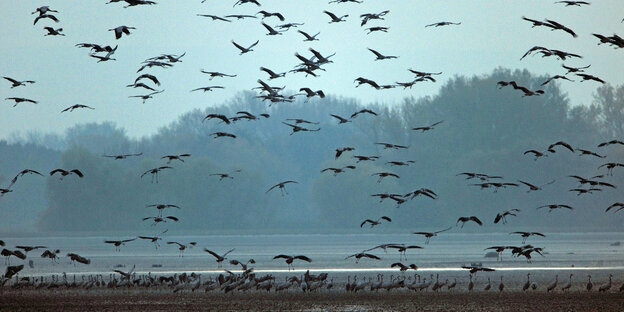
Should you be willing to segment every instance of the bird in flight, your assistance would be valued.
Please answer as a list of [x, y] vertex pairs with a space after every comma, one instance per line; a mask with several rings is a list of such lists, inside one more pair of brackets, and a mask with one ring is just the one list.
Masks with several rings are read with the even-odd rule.
[[130, 31], [132, 28], [132, 30], [136, 29], [135, 27], [131, 27], [123, 25], [115, 28], [109, 29], [109, 31], [114, 31], [115, 37], [117, 40], [121, 38], [122, 36], [122, 34], [130, 35]]
[[439, 231], [433, 232], [412, 232], [412, 234], [421, 235], [425, 236], [426, 239], [425, 244], [429, 244], [430, 238], [436, 236], [440, 233], [450, 230], [453, 227], [450, 227]]
[[518, 232], [513, 232], [509, 234], [520, 234], [523, 239], [522, 243], [524, 244], [529, 236], [536, 236], [547, 237], [543, 234], [538, 232], [528, 232], [516, 231]]
[[35, 104], [39, 103], [38, 102], [30, 99], [17, 97], [8, 97], [10, 98], [6, 98], [6, 100], [12, 100], [16, 103], [12, 106], [15, 107], [20, 103], [25, 102], [29, 102]]
[[109, 244], [111, 244], [115, 246], [116, 251], [120, 251], [122, 245], [126, 246], [125, 245], [125, 243], [133, 241], [137, 239], [136, 236], [135, 238], [124, 240], [105, 240], [104, 243]]
[[221, 17], [213, 15], [205, 14], [197, 14], [197, 16], [205, 17], [210, 18], [214, 21], [218, 20], [221, 21], [228, 22], [232, 22], [226, 18]]
[[21, 86], [25, 86], [28, 84], [34, 84], [35, 82], [36, 81], [29, 80], [19, 81], [9, 77], [6, 77], [5, 75], [4, 79], [8, 80], [12, 84], [11, 88], [13, 88]]
[[544, 205], [537, 208], [537, 210], [544, 208], [548, 208], [549, 210], [549, 212], [551, 212], [556, 209], [566, 209], [573, 210], [574, 208], [568, 205], [560, 204], [547, 204], [549, 205]]
[[142, 103], [145, 104], [146, 100], [153, 98], [154, 95], [164, 92], [164, 90], [160, 90], [162, 91], [158, 91], [150, 93], [146, 95], [142, 95], [128, 96], [131, 98], [140, 98], [142, 99]]
[[63, 177], [73, 174], [77, 175], [79, 178], [83, 178], [84, 176], [82, 172], [77, 169], [73, 169], [69, 171], [62, 169], [58, 168], [60, 169], [55, 169], [50, 172], [50, 176], [52, 176], [57, 173], [58, 173], [62, 176], [60, 178], [62, 181]]
[[306, 256], [302, 255], [298, 255], [294, 256], [286, 255], [281, 254], [274, 257], [273, 256], [273, 260], [278, 259], [285, 259], [285, 261], [288, 266], [289, 272], [292, 268], [294, 271], [294, 267], [293, 264], [294, 260], [300, 260], [305, 261], [311, 263], [312, 261], [311, 259]]
[[235, 250], [236, 249], [231, 249], [223, 254], [224, 255], [220, 255], [206, 248], [204, 248], [204, 251], [210, 254], [216, 258], [216, 261], [219, 267], [220, 267], [222, 262], [227, 259], [228, 258], [226, 258], [228, 254]]
[[158, 182], [158, 175], [160, 171], [167, 169], [173, 169], [173, 167], [167, 166], [163, 166], [151, 169], [150, 169], [144, 172], [141, 176], [142, 179], [145, 175], [150, 174], [152, 175], [152, 179], [151, 182], [154, 183], [154, 179], [155, 179], [157, 184]]
[[398, 58], [398, 56], [386, 55], [384, 55], [377, 51], [369, 48], [366, 48], [370, 51], [376, 56], [376, 61], [379, 60], [393, 59]]
[[388, 222], [392, 222], [391, 218], [390, 218], [386, 216], [383, 216], [376, 220], [367, 219], [362, 222], [360, 226], [362, 228], [366, 223], [370, 223], [370, 228], [372, 228], [377, 225], [381, 224], [381, 220], [384, 220]]
[[346, 22], [346, 18], [350, 15], [344, 15], [340, 17], [337, 16], [333, 13], [325, 10], [323, 13], [327, 14], [330, 18], [331, 19], [329, 23], [335, 23], [342, 22]]
[[184, 153], [186, 154], [174, 155], [166, 155], [160, 158], [163, 159], [168, 159], [167, 164], [169, 164], [174, 160], [178, 160], [182, 162], [184, 162], [183, 158], [190, 157], [191, 155], [192, 154]]
[[425, 132], [428, 131], [433, 130], [435, 126], [436, 126], [444, 122], [443, 120], [441, 121], [440, 121], [428, 126], [424, 126], [412, 128], [412, 130]]
[[506, 217], [509, 216], [517, 216], [516, 212], [521, 212], [519, 211], [521, 210], [513, 208], [515, 209], [506, 210], [501, 213], [497, 213], [496, 218], [495, 216], [494, 224], [496, 224], [502, 220], [502, 223], [506, 225], [507, 221]]
[[276, 188], [279, 188], [282, 195], [283, 196], [286, 194], [288, 194], [288, 192], [286, 192], [285, 187], [286, 184], [293, 183], [298, 184], [298, 182], [296, 181], [289, 180], [287, 181], [281, 182], [269, 188], [266, 192], [267, 193]]
[[461, 25], [461, 22], [453, 22], [441, 21], [443, 22], [438, 22], [426, 25], [425, 27], [437, 27], [453, 25]]
[[137, 153], [135, 154], [128, 154], [110, 155], [103, 155], [103, 157], [110, 158], [112, 158], [116, 160], [120, 160], [125, 159], [129, 157], [143, 156], [143, 153]]
[[246, 48], [238, 44], [232, 40], [232, 44], [241, 51], [239, 55], [240, 55], [253, 51], [253, 49], [251, 49], [259, 43], [259, 40], [258, 40], [254, 43], [248, 47]]
[[62, 110], [61, 113], [66, 112], [73, 112], [73, 110], [77, 109], [81, 109], [81, 108], [94, 110], [95, 109], [91, 107], [86, 105], [80, 104], [76, 104]]
[[471, 216], [467, 217], [459, 217], [456, 223], [456, 227], [460, 222], [462, 223], [461, 228], [463, 228], [466, 222], [472, 221], [479, 225], [480, 226], [484, 225], [483, 224], [476, 216]]

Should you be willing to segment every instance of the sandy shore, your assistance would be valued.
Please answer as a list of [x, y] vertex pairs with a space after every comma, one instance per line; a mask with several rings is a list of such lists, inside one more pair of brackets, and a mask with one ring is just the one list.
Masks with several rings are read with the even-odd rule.
[[317, 293], [290, 292], [286, 293], [266, 293], [262, 292], [244, 293], [163, 293], [140, 290], [92, 290], [87, 292], [80, 290], [51, 291], [19, 290], [4, 291], [0, 296], [0, 311], [187, 311], [533, 311], [624, 311], [624, 294], [615, 292], [605, 293], [576, 291], [569, 293], [549, 293], [539, 292], [531, 293], [511, 292], [499, 294], [492, 292], [469, 293], [465, 292], [435, 293], [430, 292], [418, 293], [407, 291], [368, 293], [321, 292]]

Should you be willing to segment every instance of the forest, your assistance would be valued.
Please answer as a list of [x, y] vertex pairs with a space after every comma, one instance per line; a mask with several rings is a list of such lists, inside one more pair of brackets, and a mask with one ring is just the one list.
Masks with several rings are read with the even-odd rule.
[[[27, 175], [19, 179], [10, 192], [0, 197], [0, 226], [7, 232], [127, 231], [138, 228], [150, 228], [152, 222], [141, 219], [157, 214], [148, 204], [165, 203], [178, 205], [180, 209], [168, 209], [163, 214], [176, 216], [181, 221], [167, 223], [172, 231], [216, 232], [357, 232], [363, 220], [389, 216], [393, 223], [372, 232], [436, 229], [454, 225], [458, 217], [475, 215], [485, 222], [483, 227], [467, 226], [467, 231], [508, 231], [512, 230], [591, 231], [620, 230], [624, 224], [624, 213], [604, 213], [607, 206], [623, 200], [621, 189], [604, 188], [591, 194], [578, 195], [568, 190], [579, 187], [578, 181], [568, 176], [592, 177], [605, 174], [604, 181], [624, 188], [624, 168], [616, 168], [610, 177], [601, 165], [608, 162], [623, 162], [624, 145], [597, 147], [599, 143], [615, 139], [624, 140], [624, 86], [598, 86], [591, 104], [571, 107], [568, 99], [556, 83], [540, 86], [549, 77], [533, 75], [529, 72], [499, 68], [486, 76], [454, 77], [443, 85], [437, 95], [429, 97], [407, 97], [400, 104], [364, 103], [334, 95], [321, 99], [269, 105], [251, 92], [243, 92], [228, 102], [185, 113], [149, 137], [133, 138], [112, 122], [76, 125], [61, 135], [34, 133], [0, 142], [0, 187], [6, 188], [15, 174], [26, 168], [40, 171], [45, 177]], [[463, 172], [475, 172], [504, 177], [501, 181], [519, 184], [520, 180], [543, 186], [542, 190], [529, 192], [525, 185], [505, 187], [496, 191], [479, 187], [480, 180], [457, 175]], [[545, 151], [549, 145], [562, 140], [575, 147], [590, 150], [607, 157], [588, 156], [562, 149], [536, 160], [524, 151], [533, 149]], [[420, 196], [399, 205], [389, 199], [382, 201], [370, 195], [381, 193], [407, 194], [421, 188], [431, 189], [438, 195], [437, 199]], [[227, 125], [215, 119], [203, 120], [207, 114], [237, 115], [240, 110], [256, 115], [267, 113], [271, 117], [237, 121]], [[510, 87], [499, 89], [496, 82], [513, 80], [533, 90], [544, 89], [545, 95], [527, 97]], [[294, 117], [320, 123], [302, 126], [321, 131], [292, 133], [291, 128], [281, 122]], [[492, 223], [497, 212], [513, 208], [522, 210], [506, 225]], [[79, 169], [85, 177], [67, 176], [62, 179], [48, 174], [54, 168]], [[362, 114], [341, 125], [331, 114], [347, 117], [363, 108], [370, 109], [379, 115]], [[151, 183], [151, 175], [140, 176], [148, 170], [165, 164], [174, 168], [160, 172], [158, 183]], [[573, 211], [552, 211], [535, 208], [549, 204], [565, 204], [574, 207]], [[273, 184], [293, 179], [299, 184], [289, 184], [283, 197], [279, 190], [267, 191]], [[336, 175], [320, 171], [329, 167], [341, 168], [349, 165], [357, 167]], [[138, 157], [116, 160], [102, 155], [143, 153]], [[169, 164], [161, 156], [190, 153], [183, 161], [174, 160]], [[213, 138], [211, 134], [220, 131], [234, 133], [236, 138]], [[379, 156], [378, 160], [357, 162], [353, 155]], [[386, 177], [379, 182], [375, 173], [392, 172], [401, 178]], [[355, 147], [335, 160], [335, 150], [342, 147]], [[430, 131], [416, 131], [411, 128], [430, 125], [443, 120]], [[408, 149], [385, 149], [379, 142], [401, 145]], [[392, 166], [389, 161], [413, 161], [407, 166]], [[231, 173], [232, 178], [219, 179], [216, 173]], [[409, 93], [418, 94], [418, 84]]]

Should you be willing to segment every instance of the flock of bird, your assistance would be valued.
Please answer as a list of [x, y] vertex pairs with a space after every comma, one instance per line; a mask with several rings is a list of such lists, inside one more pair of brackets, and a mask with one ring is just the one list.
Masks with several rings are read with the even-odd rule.
[[[240, 275], [227, 270], [228, 274], [202, 282], [200, 274], [179, 274], [158, 277], [114, 270], [107, 280], [101, 275], [82, 275], [82, 282], [69, 282], [67, 276], [17, 278], [24, 265], [8, 265], [2, 283], [6, 284], [15, 276], [13, 287], [71, 288], [167, 286], [176, 292], [185, 289], [221, 290], [225, 291], [258, 289], [279, 291], [297, 287], [305, 291], [334, 288], [333, 282], [326, 273], [315, 276], [307, 272], [301, 277], [293, 276], [280, 283], [271, 275], [259, 277], [253, 272], [255, 260], [242, 261], [231, 259], [228, 264], [243, 269]], [[349, 277], [344, 289], [351, 291], [405, 288], [413, 290], [440, 290], [444, 287], [450, 290], [457, 286], [457, 280], [440, 282], [439, 278], [415, 276], [393, 276], [386, 282], [380, 273], [376, 280], [364, 278], [360, 281]], [[268, 75], [267, 80], [281, 79], [293, 74], [317, 77], [319, 71], [325, 71], [335, 53], [323, 53], [309, 47], [309, 55], [294, 53], [300, 64], [286, 72], [277, 72], [261, 66], [260, 71]], [[232, 22], [245, 19], [261, 19], [268, 36], [280, 35], [305, 23], [291, 22], [272, 26], [264, 22], [271, 20], [287, 21], [281, 13], [262, 10], [253, 15], [235, 14], [223, 16], [203, 14], [197, 16], [217, 22]], [[286, 94], [285, 87], [273, 86], [258, 78], [257, 97], [269, 105], [294, 101], [297, 96], [304, 96], [308, 102], [313, 97], [324, 99], [325, 91], [302, 87], [297, 94]], [[356, 263], [364, 259], [377, 261], [382, 259], [373, 251], [393, 249], [399, 253], [399, 261], [390, 265], [399, 271], [418, 270], [417, 264], [403, 264], [409, 250], [427, 250], [422, 246], [400, 243], [388, 243], [357, 252], [344, 259], [354, 258]], [[524, 181], [505, 181], [503, 177], [473, 172], [458, 173], [481, 189], [491, 189], [496, 192], [504, 188], [526, 186], [528, 192], [538, 191], [556, 181], [538, 185]], [[581, 184], [569, 190], [580, 195], [617, 187], [605, 180], [619, 167], [624, 167], [624, 163], [606, 162], [596, 169], [607, 168], [606, 173], [590, 177], [570, 176]], [[500, 261], [505, 250], [510, 250], [513, 257], [524, 257], [531, 263], [533, 253], [543, 256], [544, 248], [525, 244], [531, 236], [546, 236], [540, 232], [517, 231], [509, 234], [522, 236], [522, 246], [493, 246], [486, 249], [495, 251]], [[399, 87], [410, 88], [420, 82], [436, 82], [435, 76], [443, 73], [406, 69], [414, 76], [412, 80], [390, 84], [380, 84], [368, 78], [359, 77], [354, 80], [356, 88], [365, 85], [380, 90]], [[383, 158], [378, 155], [359, 155], [351, 145], [335, 148], [335, 160], [350, 154], [354, 164], [324, 168], [320, 173], [331, 172], [334, 176], [355, 170], [360, 162], [373, 162]], [[147, 92], [140, 95], [130, 95], [145, 102], [166, 90], [158, 89], [162, 84], [155, 75], [143, 72], [127, 87]], [[523, 154], [531, 154], [536, 160], [566, 151], [584, 156], [607, 158], [597, 152], [572, 146], [559, 140], [544, 150], [533, 148]], [[57, 262], [61, 251], [43, 246], [29, 246], [17, 245], [13, 250], [5, 248], [1, 251], [8, 264], [12, 256], [24, 262], [29, 251], [43, 249], [42, 257]], [[428, 188], [419, 188], [407, 194], [391, 193], [377, 193], [369, 196], [395, 201], [397, 207], [419, 197], [437, 201], [440, 195]], [[156, 209], [156, 214], [144, 217], [142, 221], [150, 221], [152, 226], [160, 226], [170, 222], [184, 222], [172, 214], [163, 216], [163, 212], [182, 208], [170, 203], [149, 203], [146, 208]], [[159, 173], [176, 168], [171, 163], [183, 164], [192, 154], [185, 153], [161, 156], [164, 164], [141, 173], [139, 177], [151, 176], [151, 183], [159, 183]], [[425, 238], [424, 244], [428, 245], [431, 239], [454, 228], [462, 230], [469, 222], [481, 227], [484, 223], [481, 218], [471, 215], [459, 217], [454, 225], [434, 232], [415, 231], [411, 233]], [[146, 59], [139, 67], [137, 73], [154, 67], [169, 68], [182, 61], [186, 53], [178, 54], [164, 54]], [[114, 55], [119, 47], [92, 43], [78, 43], [75, 47], [89, 49], [89, 56], [101, 62], [115, 61]], [[255, 120], [270, 118], [266, 113], [255, 115], [241, 110], [234, 117], [214, 113], [206, 115], [202, 122], [217, 121], [225, 127], [240, 120]], [[140, 235], [132, 238], [104, 240], [118, 251], [128, 243], [140, 240], [146, 241], [159, 248], [167, 229], [159, 229], [156, 235]], [[322, 131], [317, 122], [299, 118], [291, 118], [281, 122], [292, 129], [292, 133]], [[557, 79], [571, 80], [567, 75], [572, 73], [584, 81], [589, 80], [604, 83], [602, 79], [583, 72], [591, 66], [573, 67], [562, 65], [567, 72], [548, 79], [543, 85]], [[580, 58], [580, 55], [543, 47], [535, 46], [525, 53], [522, 58], [535, 54], [545, 57], [556, 57], [564, 61], [570, 58]], [[578, 36], [573, 30], [551, 19], [542, 21], [521, 17], [536, 27], [542, 27], [565, 32], [574, 38]], [[46, 5], [35, 10], [35, 26], [39, 21], [59, 23], [59, 19], [52, 13], [59, 13]], [[390, 10], [361, 14], [359, 22], [362, 27], [370, 23], [383, 22]], [[544, 95], [544, 90], [531, 90], [513, 81], [501, 81], [496, 84], [501, 88], [510, 86], [528, 96]], [[348, 124], [363, 113], [374, 119], [378, 113], [368, 109], [362, 109], [347, 117], [331, 114], [339, 124]], [[295, 261], [312, 262], [309, 256], [279, 254], [269, 260], [283, 260], [290, 271]], [[359, 228], [382, 226], [392, 222], [392, 218], [385, 216], [363, 219]], [[74, 176], [79, 179], [85, 175], [78, 169], [58, 169], [49, 172], [50, 177], [58, 175], [60, 180]], [[26, 169], [15, 176], [8, 187], [0, 189], [0, 197], [10, 193], [18, 180], [27, 174], [44, 175], [36, 170]], [[241, 56], [253, 52], [260, 40], [244, 43], [231, 41]], [[472, 291], [474, 287], [473, 275], [480, 271], [491, 272], [496, 270], [478, 265], [462, 267], [470, 272], [467, 290]], [[624, 49], [624, 40], [616, 35], [610, 37], [594, 34], [601, 43]], [[289, 194], [285, 188], [298, 184], [296, 180], [285, 180], [268, 187], [266, 193], [278, 189], [283, 197]], [[509, 222], [506, 218], [520, 214], [519, 208], [499, 212], [493, 219], [493, 224]], [[111, 0], [107, 3], [125, 2], [124, 8], [147, 5], [157, 5], [156, 1], [136, 0]], [[166, 245], [175, 245], [181, 258], [185, 250], [196, 246], [197, 242], [166, 241]], [[111, 29], [116, 39], [131, 35], [135, 27], [122, 25]], [[212, 256], [220, 268], [234, 248], [221, 254], [204, 247], [205, 252]], [[238, 75], [200, 69], [210, 80], [234, 78]], [[379, 184], [388, 179], [400, 179], [400, 175], [389, 170], [373, 173]], [[572, 211], [573, 207], [567, 204], [553, 203], [534, 208], [547, 209], [549, 213], [565, 209]], [[349, 14], [341, 15], [325, 10], [330, 23], [349, 22]], [[401, 56], [383, 54], [376, 49], [368, 48], [377, 61], [391, 61]], [[385, 150], [406, 150], [411, 146], [383, 142], [373, 142]], [[411, 130], [425, 133], [443, 125], [443, 120], [427, 125], [414, 126]], [[11, 88], [26, 87], [36, 81], [3, 77], [11, 83]], [[261, 7], [260, 0], [237, 0], [233, 7]], [[71, 262], [90, 265], [90, 259], [71, 252], [66, 255]], [[122, 160], [132, 157], [142, 157], [142, 152], [102, 156], [114, 160]], [[208, 92], [225, 88], [219, 84], [194, 88], [189, 92]], [[408, 167], [414, 160], [401, 161], [389, 159], [384, 163], [392, 167]], [[215, 138], [237, 139], [236, 135], [225, 129], [211, 134]], [[440, 21], [423, 27], [461, 26], [461, 22]], [[233, 178], [241, 169], [230, 172], [209, 174], [223, 180]], [[319, 32], [313, 35], [297, 29], [306, 42], [318, 41]], [[39, 103], [35, 100], [19, 97], [8, 97], [16, 106], [21, 103]], [[64, 36], [62, 28], [45, 27], [48, 36]], [[374, 26], [363, 29], [368, 33], [390, 31], [388, 26]], [[95, 109], [87, 105], [78, 104], [65, 108], [60, 112], [72, 112], [77, 109]], [[614, 140], [599, 144], [597, 148], [624, 145], [623, 141]], [[624, 210], [624, 203], [616, 203], [606, 208], [606, 212]], [[590, 5], [583, 1], [557, 1], [568, 6]], [[530, 281], [530, 273], [522, 290], [536, 289], [537, 285]], [[363, 3], [357, 0], [334, 0], [329, 3]], [[558, 281], [557, 275], [555, 281], [547, 287], [547, 292], [556, 289]], [[611, 288], [611, 276], [608, 283], [598, 289], [605, 292]], [[570, 274], [570, 280], [561, 290], [570, 289], [573, 280]], [[499, 291], [504, 289], [503, 276], [500, 276]], [[484, 291], [491, 289], [490, 277]], [[587, 291], [593, 287], [589, 276]]]

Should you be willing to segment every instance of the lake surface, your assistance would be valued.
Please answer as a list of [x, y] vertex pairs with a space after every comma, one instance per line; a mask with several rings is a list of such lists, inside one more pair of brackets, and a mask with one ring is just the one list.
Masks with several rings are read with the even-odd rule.
[[[305, 255], [313, 259], [312, 263], [295, 261], [294, 268], [333, 272], [389, 270], [392, 263], [399, 261], [399, 252], [388, 249], [387, 253], [380, 249], [370, 252], [380, 257], [381, 261], [362, 259], [357, 265], [354, 258], [344, 260], [347, 256], [384, 243], [403, 243], [409, 245], [418, 245], [424, 248], [408, 250], [407, 254], [408, 260], [400, 261], [406, 264], [414, 263], [422, 270], [450, 271], [458, 270], [461, 265], [479, 261], [485, 266], [503, 270], [576, 269], [597, 269], [624, 270], [624, 246], [611, 246], [613, 242], [624, 241], [624, 233], [545, 233], [547, 237], [530, 237], [527, 243], [537, 247], [544, 247], [545, 258], [534, 253], [533, 263], [529, 263], [523, 258], [512, 258], [509, 250], [504, 252], [502, 262], [492, 258], [485, 258], [485, 248], [497, 245], [522, 246], [522, 237], [507, 233], [467, 234], [443, 233], [426, 244], [424, 237], [408, 234], [311, 234], [289, 235], [232, 235], [176, 236], [164, 234], [158, 250], [150, 241], [136, 240], [128, 243], [118, 251], [111, 244], [104, 244], [104, 240], [114, 239], [119, 240], [133, 237], [88, 236], [82, 237], [35, 237], [3, 238], [10, 250], [16, 245], [44, 245], [52, 249], [61, 249], [61, 257], [58, 263], [40, 257], [42, 250], [28, 252], [28, 260], [33, 260], [34, 268], [25, 268], [22, 275], [41, 275], [61, 273], [110, 273], [115, 266], [123, 266], [121, 270], [128, 271], [136, 264], [136, 272], [168, 273], [179, 272], [223, 272], [223, 268], [231, 270], [239, 268], [224, 262], [222, 267], [218, 266], [214, 257], [202, 250], [207, 248], [220, 254], [234, 248], [227, 258], [245, 261], [251, 258], [256, 259], [256, 272], [280, 272], [288, 270], [284, 260], [272, 260], [273, 256], [280, 254], [295, 255]], [[65, 254], [72, 251], [91, 260], [91, 265], [71, 264]], [[185, 250], [182, 258], [176, 245], [167, 245], [168, 240], [186, 244], [193, 241], [198, 243], [195, 247]], [[12, 256], [11, 265], [23, 262]]]

